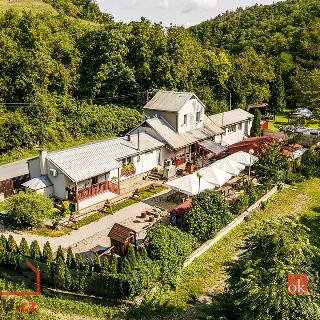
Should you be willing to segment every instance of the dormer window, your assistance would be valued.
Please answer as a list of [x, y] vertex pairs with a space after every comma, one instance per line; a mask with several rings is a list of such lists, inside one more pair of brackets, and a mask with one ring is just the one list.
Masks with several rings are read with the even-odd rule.
[[199, 110], [196, 114], [196, 121], [197, 123], [201, 121], [200, 120], [201, 113]]
[[186, 115], [185, 113], [184, 118], [183, 125], [187, 125], [188, 117], [187, 113]]

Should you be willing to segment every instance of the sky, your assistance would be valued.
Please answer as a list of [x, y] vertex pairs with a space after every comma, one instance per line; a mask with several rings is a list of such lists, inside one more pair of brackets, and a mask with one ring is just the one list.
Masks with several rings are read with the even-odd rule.
[[114, 16], [115, 21], [129, 22], [133, 20], [139, 20], [143, 16], [154, 22], [162, 22], [165, 26], [169, 26], [171, 23], [175, 25], [183, 25], [187, 27], [202, 22], [228, 10], [234, 10], [238, 7], [244, 7], [253, 5], [257, 3], [262, 4], [270, 4], [278, 0], [96, 0], [98, 3], [102, 11], [107, 12]]

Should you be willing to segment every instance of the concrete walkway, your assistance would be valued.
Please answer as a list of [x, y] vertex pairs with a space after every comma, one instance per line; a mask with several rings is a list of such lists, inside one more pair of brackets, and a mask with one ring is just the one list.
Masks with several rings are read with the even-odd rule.
[[[45, 237], [17, 231], [7, 231], [4, 226], [0, 224], [0, 235], [2, 234], [7, 237], [11, 234], [19, 245], [22, 238], [24, 237], [30, 245], [33, 240], [37, 240], [41, 249], [45, 242], [49, 241], [53, 251], [56, 251], [59, 245], [60, 245], [65, 249], [72, 247], [75, 253], [88, 251], [92, 248], [98, 245], [107, 246], [110, 244], [110, 240], [107, 235], [114, 224], [117, 223], [123, 224], [131, 228], [139, 233], [143, 232], [150, 223], [148, 222], [137, 222], [137, 217], [141, 215], [141, 212], [151, 209], [154, 206], [161, 206], [169, 190], [165, 190], [157, 195], [143, 201], [124, 208], [99, 220], [82, 227], [77, 230], [73, 230], [70, 234], [59, 237]], [[176, 203], [171, 205], [176, 206]]]

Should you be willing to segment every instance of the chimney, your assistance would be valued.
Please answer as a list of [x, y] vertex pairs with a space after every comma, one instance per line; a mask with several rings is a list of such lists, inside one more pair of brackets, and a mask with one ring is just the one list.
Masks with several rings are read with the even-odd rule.
[[40, 165], [40, 171], [41, 175], [46, 175], [48, 174], [46, 162], [47, 152], [47, 150], [43, 149], [41, 150], [40, 151], [39, 157]]
[[128, 134], [127, 137], [127, 139], [130, 143], [131, 141], [131, 134]]

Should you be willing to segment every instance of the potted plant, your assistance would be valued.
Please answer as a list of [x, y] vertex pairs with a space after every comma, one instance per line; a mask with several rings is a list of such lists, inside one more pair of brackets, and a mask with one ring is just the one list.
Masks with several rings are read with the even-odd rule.
[[126, 177], [134, 175], [136, 173], [136, 169], [133, 163], [129, 163], [129, 164], [123, 166], [121, 170], [121, 175], [124, 176], [128, 176]]

